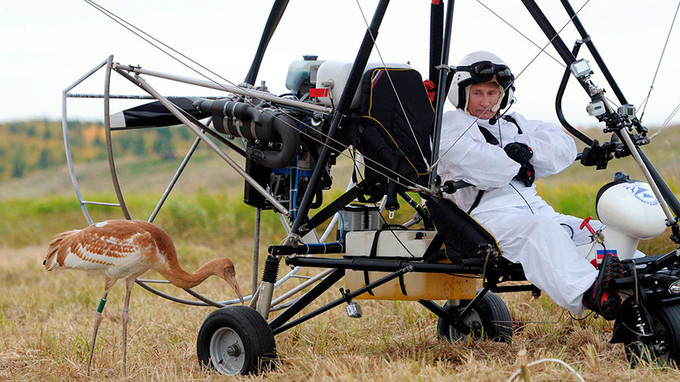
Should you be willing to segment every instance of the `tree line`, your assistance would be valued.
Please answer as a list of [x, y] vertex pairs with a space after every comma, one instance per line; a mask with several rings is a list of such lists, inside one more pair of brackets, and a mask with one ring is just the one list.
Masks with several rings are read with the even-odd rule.
[[[36, 171], [63, 166], [66, 162], [62, 125], [60, 121], [36, 120], [0, 123], [0, 182], [13, 178], [20, 178]], [[177, 148], [183, 146], [185, 142], [193, 141], [194, 136], [187, 128], [178, 127], [145, 129], [126, 131], [112, 131], [114, 149], [116, 156], [142, 156], [155, 155], [166, 159], [176, 158]], [[70, 121], [68, 126], [69, 140], [74, 163], [107, 159], [105, 127], [102, 123]]]

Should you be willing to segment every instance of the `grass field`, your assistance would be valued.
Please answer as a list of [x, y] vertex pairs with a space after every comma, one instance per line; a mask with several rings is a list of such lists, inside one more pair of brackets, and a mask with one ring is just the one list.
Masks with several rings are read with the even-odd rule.
[[[213, 308], [191, 307], [170, 302], [135, 287], [131, 301], [127, 377], [122, 372], [121, 312], [124, 290], [122, 282], [111, 291], [95, 349], [93, 369], [89, 377], [85, 374], [94, 311], [104, 289], [104, 280], [74, 271], [47, 274], [41, 265], [50, 236], [64, 230], [82, 227], [86, 224], [72, 194], [66, 170], [59, 170], [0, 185], [0, 351], [0, 380], [33, 381], [80, 380], [180, 381], [225, 379], [199, 367], [196, 355], [196, 336], [201, 323]], [[600, 319], [575, 320], [544, 296], [534, 300], [528, 292], [502, 295], [515, 320], [513, 343], [450, 344], [436, 339], [436, 317], [416, 303], [396, 301], [362, 301], [363, 318], [350, 319], [340, 307], [276, 336], [278, 357], [276, 369], [264, 375], [234, 378], [238, 380], [381, 380], [504, 381], [517, 369], [517, 352], [526, 348], [530, 361], [553, 357], [568, 363], [586, 380], [666, 380], [680, 380], [679, 369], [644, 366], [630, 370], [621, 345], [608, 344], [613, 324]], [[184, 268], [193, 271], [210, 258], [226, 255], [236, 262], [238, 280], [245, 292], [251, 289], [253, 211], [241, 203], [241, 184], [220, 163], [208, 159], [193, 169], [195, 173], [169, 201], [156, 221], [174, 237]], [[540, 191], [559, 211], [584, 216], [593, 213], [595, 191], [613, 176], [613, 172], [624, 170], [639, 178], [628, 159], [612, 165], [605, 173], [574, 166], [559, 176], [539, 182]], [[156, 199], [146, 190], [156, 181], [146, 173], [135, 175], [132, 162], [128, 182], [136, 186], [128, 200], [135, 211], [152, 211]], [[543, 363], [530, 368], [532, 381], [577, 380], [565, 367], [555, 363]], [[85, 168], [92, 178], [85, 182], [92, 191], [86, 198], [112, 199], [106, 188], [104, 164], [94, 163]], [[261, 254], [285, 236], [272, 213], [264, 213]], [[653, 154], [666, 156], [659, 168], [670, 179], [672, 188], [678, 186], [678, 152], [668, 149]], [[210, 279], [197, 290], [216, 299], [233, 298], [231, 290], [220, 279]], [[642, 242], [641, 249], [649, 254], [674, 248], [665, 238]], [[119, 213], [98, 209], [96, 220], [114, 217]], [[337, 288], [332, 288], [319, 302], [339, 298]], [[189, 297], [177, 288], [162, 288], [179, 297]], [[676, 148], [674, 134], [660, 144]], [[153, 168], [169, 170], [173, 167], [154, 162]], [[145, 278], [160, 277], [150, 272]]]

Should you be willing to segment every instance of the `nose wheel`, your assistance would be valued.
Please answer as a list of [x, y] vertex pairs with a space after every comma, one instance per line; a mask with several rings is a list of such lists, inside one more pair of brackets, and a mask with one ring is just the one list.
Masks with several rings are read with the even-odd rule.
[[197, 340], [197, 353], [200, 363], [204, 366], [215, 370], [220, 374], [232, 376], [257, 373], [271, 368], [276, 354], [274, 336], [269, 325], [259, 313], [253, 309], [245, 306], [229, 306], [212, 312], [204, 321], [199, 332]]

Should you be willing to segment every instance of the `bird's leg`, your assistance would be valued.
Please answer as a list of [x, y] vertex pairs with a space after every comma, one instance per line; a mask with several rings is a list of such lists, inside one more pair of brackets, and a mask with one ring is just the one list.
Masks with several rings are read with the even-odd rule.
[[129, 319], [129, 305], [132, 287], [134, 286], [136, 275], [130, 277], [126, 279], [126, 294], [124, 303], [124, 307], [122, 312], [123, 334], [123, 369], [125, 375], [126, 373], [126, 364], [127, 342], [127, 326]]
[[94, 349], [99, 326], [103, 318], [102, 314], [104, 307], [106, 303], [106, 299], [109, 292], [116, 281], [106, 277], [106, 288], [95, 313], [94, 320], [94, 326], [91, 345], [90, 352], [88, 360], [87, 375], [89, 375], [91, 363], [92, 362]]

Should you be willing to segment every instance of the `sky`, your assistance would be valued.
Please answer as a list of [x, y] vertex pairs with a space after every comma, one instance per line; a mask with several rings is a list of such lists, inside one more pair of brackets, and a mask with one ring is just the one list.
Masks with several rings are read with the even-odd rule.
[[[0, 0], [0, 122], [39, 118], [60, 119], [62, 112], [62, 91], [112, 54], [117, 62], [197, 79], [206, 74], [220, 82], [240, 83], [245, 78], [273, 1], [213, 0], [97, 0], [98, 4], [215, 73], [219, 78], [200, 68], [196, 72], [142, 40], [82, 0], [32, 0], [20, 1]], [[455, 1], [453, 37], [449, 63], [454, 64], [472, 50], [489, 50], [501, 57], [517, 76], [514, 109], [530, 118], [556, 122], [554, 100], [564, 67], [546, 54], [559, 58], [551, 46], [541, 53], [541, 49], [548, 41], [519, 0]], [[571, 0], [581, 20], [630, 104], [641, 105], [648, 93], [678, 4], [675, 0], [636, 1], [632, 0]], [[377, 0], [291, 0], [265, 56], [258, 78], [275, 94], [285, 93], [285, 79], [289, 64], [307, 54], [314, 54], [325, 60], [353, 61], [366, 28], [363, 14], [370, 22]], [[392, 0], [384, 19], [372, 60], [396, 63], [408, 62], [426, 76], [428, 71], [429, 0]], [[680, 26], [676, 25], [672, 32], [642, 122], [651, 127], [661, 125], [680, 103]], [[589, 100], [582, 89], [572, 80], [564, 99], [565, 115], [574, 126], [590, 126], [598, 123], [585, 112]], [[67, 104], [69, 119], [103, 119], [102, 101], [70, 98]], [[148, 82], [166, 95], [216, 95], [211, 91], [147, 77]], [[537, 0], [539, 5], [558, 31], [568, 23], [567, 14], [557, 0]], [[73, 89], [70, 93], [102, 94], [105, 76], [98, 72]], [[595, 72], [593, 82], [604, 89], [612, 100], [616, 98], [584, 46], [579, 56], [588, 59]], [[143, 94], [122, 79], [113, 78], [111, 92], [117, 94]], [[573, 25], [567, 25], [561, 34], [569, 49], [579, 37]], [[113, 112], [133, 105], [118, 100], [112, 107]], [[680, 113], [671, 122], [680, 125]]]

